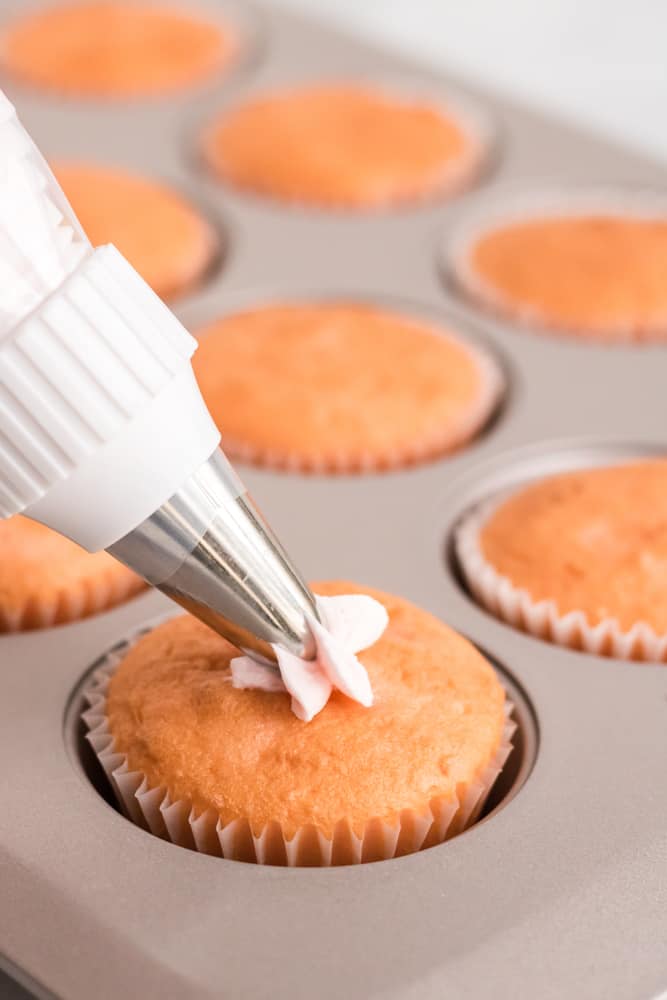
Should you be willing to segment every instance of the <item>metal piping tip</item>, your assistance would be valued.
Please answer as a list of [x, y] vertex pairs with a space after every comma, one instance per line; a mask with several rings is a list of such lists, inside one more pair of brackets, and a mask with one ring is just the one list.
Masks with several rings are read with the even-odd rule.
[[310, 659], [315, 655], [315, 643], [308, 620], [318, 618], [313, 595], [264, 520], [252, 504], [244, 487], [219, 449], [175, 495], [133, 531], [108, 548], [109, 552], [242, 650], [258, 659], [276, 661], [272, 644], [279, 644], [297, 656]]

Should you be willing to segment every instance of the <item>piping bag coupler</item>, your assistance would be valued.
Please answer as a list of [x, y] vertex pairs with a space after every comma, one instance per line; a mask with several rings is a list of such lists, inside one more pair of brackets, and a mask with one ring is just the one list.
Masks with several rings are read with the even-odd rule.
[[57, 530], [90, 551], [105, 549], [249, 654], [273, 661], [275, 643], [302, 657], [312, 658], [315, 648], [309, 622], [317, 615], [312, 594], [251, 502], [245, 489], [219, 447], [220, 435], [202, 399], [189, 361], [198, 344], [113, 245], [93, 249], [43, 158], [19, 122], [12, 106], [0, 91], [0, 518], [22, 513]]

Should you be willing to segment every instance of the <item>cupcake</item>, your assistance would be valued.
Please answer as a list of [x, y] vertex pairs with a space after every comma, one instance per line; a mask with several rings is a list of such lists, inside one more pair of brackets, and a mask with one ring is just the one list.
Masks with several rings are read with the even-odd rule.
[[37, 522], [21, 516], [15, 516], [0, 523], [0, 632], [11, 632], [48, 627], [78, 620], [110, 608], [130, 598], [145, 586], [143, 581], [105, 552], [90, 554], [63, 536]]
[[113, 243], [133, 265], [158, 295], [168, 300], [189, 291], [203, 279], [216, 254], [216, 240], [212, 227], [180, 194], [162, 183], [119, 169], [84, 163], [55, 162], [52, 166], [56, 177], [93, 245]]
[[510, 748], [509, 706], [495, 671], [468, 641], [422, 610], [401, 599], [345, 583], [315, 584], [317, 594], [369, 594], [386, 608], [389, 623], [381, 637], [358, 657], [373, 687], [373, 706], [364, 708], [337, 690], [311, 722], [303, 722], [292, 712], [288, 695], [280, 690], [241, 690], [234, 685], [230, 663], [238, 653], [231, 645], [190, 616], [180, 616], [154, 628], [127, 651], [118, 666], [100, 674], [88, 692], [92, 707], [85, 715], [91, 741], [129, 817], [152, 832], [184, 846], [227, 858], [273, 864], [310, 865], [346, 864], [398, 856], [436, 844], [469, 826], [478, 815]]
[[530, 327], [548, 329], [593, 340], [613, 342], [667, 340], [667, 213], [664, 205], [637, 198], [578, 194], [569, 198], [533, 199], [531, 204], [504, 205], [488, 220], [480, 219], [463, 226], [453, 245], [453, 265], [456, 278], [463, 289], [482, 305], [507, 318]]
[[475, 179], [486, 151], [479, 125], [446, 106], [425, 99], [405, 97], [369, 84], [330, 83], [269, 92], [246, 100], [235, 108], [225, 111], [206, 131], [203, 144], [204, 157], [217, 177], [239, 188], [281, 201], [328, 208], [377, 209], [451, 194]]
[[499, 399], [502, 381], [497, 365], [485, 352], [435, 325], [372, 306], [352, 303], [276, 304], [222, 318], [200, 332], [200, 346], [192, 361], [203, 396], [222, 434], [223, 446], [230, 456], [262, 466], [298, 471], [347, 473], [401, 467], [435, 458], [467, 444], [489, 419]]
[[0, 51], [0, 64], [6, 73], [22, 83], [45, 90], [76, 97], [125, 98], [170, 94], [203, 82], [225, 71], [235, 54], [236, 43], [232, 29], [196, 15], [183, 6], [128, 2], [124, 0], [93, 0], [51, 6], [18, 17], [7, 25], [2, 35]]
[[664, 498], [667, 493], [667, 459], [654, 459], [619, 465], [571, 471], [531, 483], [505, 496], [481, 505], [464, 518], [455, 534], [458, 559], [469, 588], [481, 605], [509, 624], [560, 645], [597, 654], [637, 660], [667, 661], [667, 521], [664, 514]]

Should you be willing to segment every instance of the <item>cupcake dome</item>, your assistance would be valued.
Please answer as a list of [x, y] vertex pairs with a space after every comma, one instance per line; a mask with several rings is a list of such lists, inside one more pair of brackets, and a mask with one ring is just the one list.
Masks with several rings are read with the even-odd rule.
[[457, 545], [460, 561], [471, 589], [481, 602], [501, 618], [552, 641], [602, 654], [649, 660], [667, 658], [667, 521], [664, 514], [664, 498], [667, 493], [667, 460], [657, 459], [621, 465], [568, 472], [529, 484], [485, 511], [476, 511], [460, 526]]
[[82, 97], [124, 98], [168, 94], [209, 79], [227, 67], [234, 53], [235, 43], [232, 32], [172, 4], [135, 3], [124, 0], [94, 0], [84, 3], [67, 3], [42, 9], [18, 18], [3, 32], [1, 64], [6, 72], [23, 83], [46, 90]]
[[331, 208], [364, 209], [395, 205], [451, 193], [474, 177], [484, 153], [482, 141], [470, 127], [447, 109], [419, 99], [405, 99], [370, 86], [347, 84], [331, 84], [271, 92], [250, 99], [220, 117], [204, 135], [204, 154], [211, 168], [221, 178], [238, 187], [280, 200]]
[[172, 299], [188, 291], [203, 278], [216, 253], [216, 239], [211, 226], [179, 193], [154, 180], [119, 169], [84, 163], [55, 162], [51, 167], [93, 245], [113, 243], [139, 272], [157, 294], [166, 299]]
[[90, 554], [65, 537], [34, 521], [19, 515], [0, 523], [0, 632], [11, 632], [52, 626], [78, 620], [112, 607], [128, 599], [144, 587], [143, 581], [105, 552]]
[[588, 214], [528, 217], [492, 226], [473, 237], [455, 265], [462, 285], [482, 303], [504, 315], [530, 326], [550, 328], [574, 335], [608, 341], [667, 339], [667, 217], [593, 211]]
[[496, 365], [486, 354], [451, 333], [395, 313], [360, 304], [324, 303], [274, 305], [225, 317], [200, 332], [200, 347], [192, 361], [203, 396], [222, 434], [223, 446], [231, 456], [265, 466], [302, 471], [354, 472], [398, 467], [434, 458], [465, 444], [481, 429], [498, 401], [502, 381]]
[[[125, 756], [135, 790], [139, 771], [146, 779], [137, 797], [157, 801], [154, 789], [162, 789], [181, 816], [207, 816], [221, 832], [209, 852], [278, 864], [292, 863], [318, 864], [373, 860], [429, 846], [462, 829], [477, 813], [508, 750], [504, 691], [493, 669], [471, 644], [432, 616], [401, 599], [345, 583], [314, 584], [320, 594], [368, 593], [386, 605], [390, 625], [377, 643], [359, 655], [374, 688], [374, 707], [366, 709], [337, 692], [314, 720], [304, 724], [292, 713], [288, 694], [233, 688], [228, 661], [239, 652], [191, 616], [181, 616], [155, 628], [131, 649], [110, 681], [106, 699], [106, 719], [117, 766], [120, 754]], [[262, 835], [262, 857], [257, 857], [253, 840]], [[90, 734], [97, 747], [100, 735]]]

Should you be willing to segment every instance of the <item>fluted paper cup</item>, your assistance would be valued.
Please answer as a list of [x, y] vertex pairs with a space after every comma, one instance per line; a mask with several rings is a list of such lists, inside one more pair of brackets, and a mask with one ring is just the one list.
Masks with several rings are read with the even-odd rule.
[[657, 633], [648, 623], [639, 621], [629, 629], [623, 629], [617, 619], [610, 617], [592, 625], [585, 611], [575, 609], [563, 614], [554, 600], [536, 600], [526, 589], [516, 586], [510, 579], [499, 572], [486, 558], [482, 550], [480, 540], [484, 526], [496, 510], [515, 491], [506, 491], [472, 509], [460, 522], [455, 531], [455, 546], [456, 556], [468, 588], [480, 605], [504, 622], [534, 636], [568, 648], [608, 657], [651, 662], [667, 662], [667, 635]]
[[511, 739], [516, 727], [511, 718], [513, 705], [506, 700], [504, 729], [499, 747], [492, 759], [460, 797], [434, 798], [422, 812], [407, 808], [389, 819], [372, 817], [359, 832], [343, 817], [335, 827], [333, 836], [326, 836], [314, 825], [305, 825], [288, 838], [279, 822], [270, 822], [261, 830], [254, 830], [247, 818], [241, 816], [224, 824], [214, 810], [198, 813], [188, 799], [172, 800], [166, 787], [152, 787], [143, 772], [130, 769], [126, 755], [116, 750], [106, 714], [106, 693], [111, 676], [139, 634], [114, 647], [100, 662], [84, 691], [84, 698], [89, 707], [81, 714], [87, 730], [87, 738], [108, 778], [120, 808], [127, 818], [152, 834], [182, 847], [230, 860], [285, 866], [325, 866], [363, 863], [402, 856], [442, 842], [471, 826], [479, 816], [491, 790], [512, 749]]
[[443, 243], [444, 266], [460, 290], [467, 297], [486, 310], [496, 313], [502, 319], [526, 327], [567, 336], [576, 336], [600, 343], [617, 343], [667, 339], [667, 313], [659, 319], [642, 324], [624, 322], [597, 327], [584, 324], [565, 324], [551, 317], [537, 306], [515, 300], [480, 274], [473, 261], [474, 249], [480, 239], [506, 226], [538, 219], [572, 218], [601, 215], [636, 220], [667, 220], [667, 196], [657, 191], [600, 186], [584, 187], [563, 187], [510, 188], [480, 198], [445, 237]]

